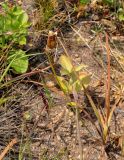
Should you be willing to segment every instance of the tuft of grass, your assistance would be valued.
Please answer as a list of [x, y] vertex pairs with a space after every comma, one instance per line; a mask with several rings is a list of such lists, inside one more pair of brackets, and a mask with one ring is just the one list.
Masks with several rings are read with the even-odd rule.
[[38, 21], [35, 27], [39, 30], [44, 29], [47, 27], [48, 28], [50, 28], [49, 20], [54, 16], [55, 12], [55, 8], [57, 5], [57, 0], [51, 1], [53, 0], [46, 0], [48, 1], [44, 0], [35, 0], [35, 4], [37, 8], [38, 12], [37, 10], [38, 14]]

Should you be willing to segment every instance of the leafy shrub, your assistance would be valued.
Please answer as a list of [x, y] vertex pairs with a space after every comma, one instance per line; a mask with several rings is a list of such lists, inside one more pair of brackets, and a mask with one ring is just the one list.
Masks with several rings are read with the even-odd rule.
[[26, 43], [27, 30], [30, 25], [28, 21], [28, 16], [26, 12], [19, 6], [15, 5], [15, 6], [8, 7], [10, 6], [6, 3], [4, 3], [0, 6], [2, 7], [2, 12], [0, 15], [0, 47], [1, 51], [5, 51], [2, 54], [7, 52], [7, 61], [9, 65], [11, 63], [10, 67], [18, 74], [26, 72], [28, 67], [28, 58], [26, 58], [26, 55], [24, 51], [16, 49], [17, 48], [18, 48], [17, 46], [21, 45], [25, 45]]

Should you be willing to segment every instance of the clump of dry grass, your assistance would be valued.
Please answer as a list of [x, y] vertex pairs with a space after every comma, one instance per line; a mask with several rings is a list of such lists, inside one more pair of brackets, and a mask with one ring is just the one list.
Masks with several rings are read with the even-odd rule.
[[35, 5], [37, 9], [36, 10], [36, 15], [37, 19], [36, 26], [35, 24], [36, 29], [40, 30], [46, 28], [46, 27], [50, 28], [50, 26], [49, 22], [51, 18], [55, 15], [56, 9], [58, 7], [58, 3], [57, 0], [47, 0], [49, 1], [41, 0], [35, 0]]

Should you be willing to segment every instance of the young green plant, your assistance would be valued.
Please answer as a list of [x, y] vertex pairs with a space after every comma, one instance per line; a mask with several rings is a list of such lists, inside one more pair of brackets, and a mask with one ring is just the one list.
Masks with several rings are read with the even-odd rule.
[[61, 55], [60, 60], [59, 58], [59, 63], [61, 66], [62, 67], [60, 71], [61, 75], [62, 76], [57, 76], [57, 80], [63, 91], [66, 95], [73, 95], [73, 99], [71, 98], [69, 99], [74, 100], [70, 102], [67, 104], [75, 108], [76, 112], [76, 120], [77, 132], [77, 136], [79, 144], [80, 160], [83, 160], [82, 144], [81, 143], [80, 132], [79, 115], [79, 111], [78, 96], [78, 92], [82, 90], [83, 89], [82, 84], [86, 87], [85, 88], [89, 85], [91, 77], [91, 76], [84, 72], [82, 72], [80, 71], [86, 67], [86, 66], [82, 64], [78, 66], [74, 66], [71, 61], [70, 59], [71, 58], [66, 55]]

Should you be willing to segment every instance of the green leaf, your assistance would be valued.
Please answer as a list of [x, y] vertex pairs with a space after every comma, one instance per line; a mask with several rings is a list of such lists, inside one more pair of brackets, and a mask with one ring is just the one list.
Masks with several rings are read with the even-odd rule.
[[120, 21], [124, 21], [124, 14], [119, 14], [118, 18], [119, 18]]
[[77, 92], [81, 91], [82, 87], [80, 83], [80, 80], [76, 80], [78, 79], [74, 80], [72, 78], [72, 76], [69, 81], [69, 85], [68, 86], [69, 92], [71, 92], [72, 94], [73, 90], [77, 90], [75, 91]]
[[114, 0], [103, 0], [103, 3], [107, 4], [111, 4], [114, 3]]
[[0, 100], [0, 105], [1, 105], [14, 98], [13, 96], [9, 96], [11, 97], [8, 97], [4, 98], [6, 97], [1, 97]]
[[20, 37], [19, 40], [19, 44], [21, 45], [25, 45], [26, 43], [26, 39], [23, 35], [23, 37]]
[[57, 81], [58, 81], [60, 86], [64, 93], [67, 93], [68, 91], [67, 85], [67, 81], [65, 81], [65, 79], [63, 77], [57, 76]]
[[14, 31], [15, 30], [19, 29], [20, 25], [19, 21], [17, 19], [13, 19], [11, 25], [11, 27]]
[[4, 26], [3, 31], [10, 31], [11, 29], [12, 22], [11, 18], [7, 17], [5, 17], [4, 22], [3, 28]]
[[124, 11], [121, 7], [118, 11], [118, 17], [120, 21], [124, 21]]
[[78, 79], [77, 82], [75, 84], [75, 90], [78, 92], [82, 90], [83, 88], [80, 81]]
[[5, 19], [1, 14], [0, 17], [0, 33], [2, 31], [4, 27], [4, 23]]
[[73, 91], [73, 84], [72, 86], [69, 82], [67, 85], [68, 91], [68, 93], [72, 93]]
[[91, 75], [82, 75], [84, 74], [80, 75], [80, 77], [79, 77], [81, 81], [81, 82], [86, 88], [88, 86], [91, 80]]
[[20, 15], [18, 19], [18, 21], [19, 21], [21, 25], [27, 24], [28, 20], [28, 16], [27, 13], [24, 13]]
[[77, 71], [77, 72], [87, 67], [85, 66], [87, 65], [81, 64], [75, 67], [75, 71]]
[[80, 4], [86, 4], [90, 2], [90, 0], [80, 0], [80, 2], [79, 0]]
[[27, 71], [28, 67], [28, 59], [24, 51], [20, 50], [15, 50], [17, 51], [11, 51], [9, 54], [8, 63], [9, 63], [13, 60], [12, 64], [11, 65], [12, 70], [13, 69], [15, 73], [20, 74], [25, 73]]
[[70, 73], [72, 72], [73, 67], [69, 57], [68, 57], [65, 55], [61, 55], [60, 60], [59, 58], [59, 63], [64, 69]]
[[70, 84], [74, 85], [72, 84], [76, 82], [78, 78], [76, 73], [75, 72], [71, 72], [70, 77], [71, 77], [70, 80]]
[[77, 104], [74, 102], [70, 102], [68, 103], [67, 104], [67, 105], [72, 107], [76, 107]]
[[4, 104], [8, 99], [6, 98], [0, 98], [0, 105]]
[[2, 8], [7, 11], [8, 10], [8, 6], [7, 3], [1, 3]]
[[61, 76], [68, 75], [70, 73], [68, 71], [63, 68], [60, 70]]
[[15, 6], [13, 9], [13, 15], [15, 15], [16, 16], [21, 14], [25, 12], [24, 11], [20, 6]]

